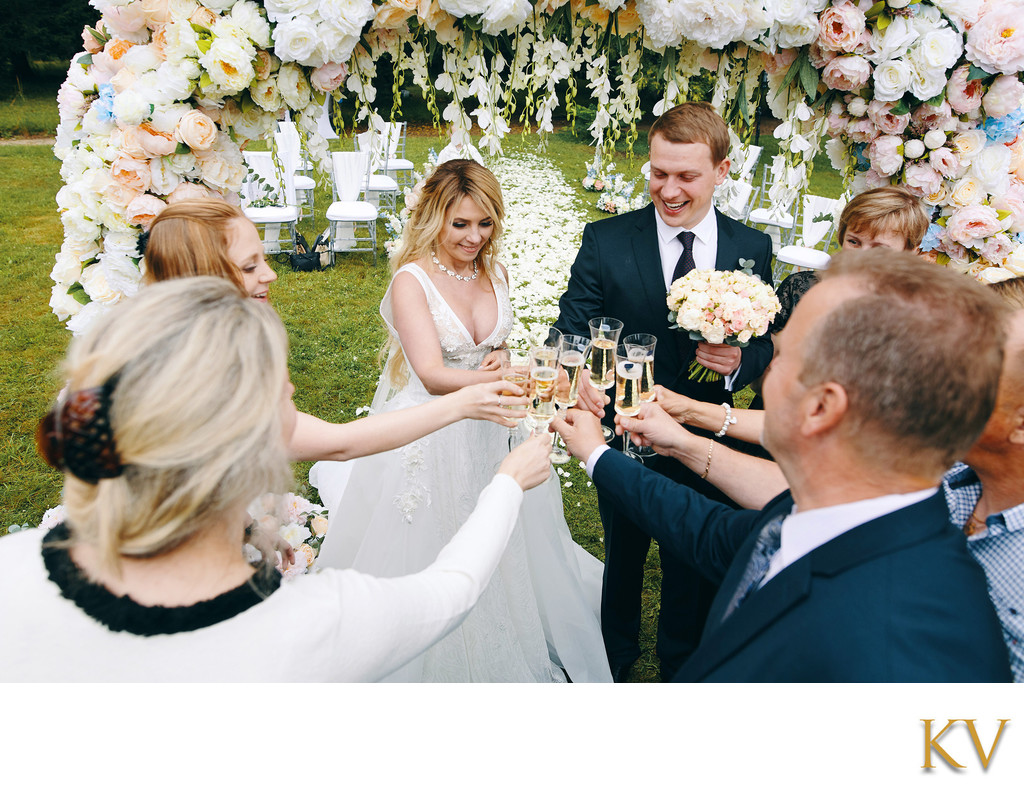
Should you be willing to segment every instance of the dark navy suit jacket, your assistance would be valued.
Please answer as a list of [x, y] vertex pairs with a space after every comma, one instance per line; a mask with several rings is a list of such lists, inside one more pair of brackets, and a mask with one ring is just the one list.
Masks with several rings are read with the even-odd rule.
[[[689, 339], [685, 331], [671, 330], [657, 232], [655, 207], [649, 204], [644, 209], [588, 224], [584, 230], [581, 247], [573, 266], [567, 289], [560, 301], [560, 315], [554, 326], [565, 333], [589, 336], [589, 320], [599, 316], [613, 317], [624, 322], [622, 337], [639, 332], [652, 334], [658, 338], [655, 357], [655, 382], [697, 399], [717, 403], [732, 399], [721, 381], [701, 383], [688, 380], [688, 368], [694, 358], [697, 343]], [[738, 270], [740, 258], [754, 260], [754, 273], [771, 286], [771, 240], [767, 235], [731, 219], [716, 211], [718, 232], [716, 269]], [[761, 375], [771, 360], [773, 350], [770, 335], [754, 339], [743, 351], [743, 360], [733, 388], [736, 392]]]
[[593, 473], [600, 495], [608, 497], [658, 540], [662, 554], [671, 553], [721, 585], [698, 648], [677, 674], [674, 681], [824, 682], [829, 681], [942, 682], [1011, 681], [1008, 656], [997, 617], [989, 600], [983, 571], [969, 555], [963, 534], [951, 525], [942, 493], [864, 524], [825, 543], [781, 571], [747, 599], [726, 621], [721, 619], [749, 559], [760, 528], [774, 515], [790, 513], [794, 502], [787, 491], [760, 511], [737, 511], [699, 495], [611, 450], [600, 457]]

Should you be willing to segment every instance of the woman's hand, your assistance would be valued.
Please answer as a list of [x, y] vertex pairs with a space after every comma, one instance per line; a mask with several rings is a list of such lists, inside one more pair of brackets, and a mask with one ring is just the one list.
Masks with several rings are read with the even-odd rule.
[[504, 354], [504, 350], [496, 349], [487, 354], [479, 366], [478, 370], [483, 371], [501, 370], [501, 360]]
[[259, 550], [264, 561], [274, 564], [278, 553], [282, 555], [281, 567], [286, 569], [295, 563], [295, 553], [292, 547], [282, 538], [277, 530], [278, 522], [272, 517], [264, 517], [264, 519], [253, 524], [250, 534], [247, 538], [247, 543]]
[[[514, 426], [517, 420], [525, 416], [529, 400], [525, 394], [525, 390], [510, 382], [498, 381], [470, 385], [448, 395], [461, 418], [469, 418], [479, 420], [488, 420], [506, 427]], [[520, 409], [510, 410], [504, 407], [516, 407]]]
[[499, 468], [498, 473], [510, 475], [524, 491], [534, 488], [547, 480], [551, 473], [550, 457], [551, 441], [547, 434], [539, 434], [531, 437], [510, 452]]
[[591, 371], [587, 368], [583, 368], [581, 372], [578, 387], [578, 399], [576, 407], [589, 412], [600, 418], [604, 418], [604, 407], [610, 403], [610, 399], [603, 391], [592, 386], [589, 382]]
[[642, 405], [638, 417], [632, 418], [619, 415], [615, 416], [616, 430], [617, 435], [628, 430], [632, 442], [640, 446], [651, 446], [659, 454], [668, 455], [671, 450], [691, 436], [676, 420], [657, 404], [648, 402]]
[[678, 422], [683, 423], [694, 422], [700, 402], [670, 390], [661, 385], [655, 385], [653, 389], [654, 393], [654, 399], [662, 409]]

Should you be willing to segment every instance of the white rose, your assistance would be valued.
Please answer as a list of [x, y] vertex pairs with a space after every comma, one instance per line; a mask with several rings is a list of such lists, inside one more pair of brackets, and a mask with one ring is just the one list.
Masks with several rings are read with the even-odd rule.
[[[184, 70], [181, 63], [164, 62], [156, 71], [146, 75], [140, 83], [140, 88], [145, 90], [146, 95], [154, 105], [165, 105], [186, 100], [191, 96], [195, 87], [194, 76], [190, 76], [188, 71]], [[199, 67], [193, 60], [184, 60], [184, 62]]]
[[953, 137], [953, 146], [960, 158], [963, 165], [968, 165], [982, 150], [986, 144], [987, 140], [984, 132], [976, 129], [973, 129], [956, 133]]
[[944, 72], [956, 64], [963, 52], [963, 38], [947, 26], [942, 26], [925, 34], [912, 51], [910, 57], [913, 62], [926, 66], [931, 70], [940, 70]]
[[958, 30], [964, 30], [966, 26], [972, 24], [977, 21], [980, 13], [981, 0], [931, 0], [934, 6], [940, 9], [951, 21]]
[[128, 69], [135, 73], [140, 75], [145, 72], [157, 69], [164, 61], [164, 56], [159, 53], [156, 48], [149, 45], [137, 45], [129, 49], [119, 63], [122, 69]]
[[98, 301], [93, 301], [82, 308], [68, 320], [67, 327], [75, 337], [80, 337], [89, 331], [93, 326], [109, 309], [109, 305]]
[[261, 81], [257, 81], [250, 89], [250, 94], [254, 102], [263, 109], [269, 112], [277, 112], [283, 105], [283, 101], [277, 85], [277, 81], [273, 78], [268, 78], [267, 80]]
[[1019, 245], [1021, 246], [1016, 247], [1004, 261], [1004, 267], [1014, 272], [1015, 276], [1024, 276], [1024, 244]]
[[52, 290], [49, 305], [53, 313], [62, 321], [82, 310], [83, 304], [76, 300], [68, 294], [66, 289], [59, 286], [54, 286]]
[[219, 11], [225, 11], [234, 5], [235, 0], [202, 0], [203, 5], [212, 10]]
[[133, 90], [126, 90], [115, 97], [113, 104], [113, 113], [118, 123], [124, 126], [137, 125], [149, 117], [152, 109], [150, 102], [144, 97]]
[[374, 17], [374, 10], [372, 0], [321, 0], [318, 11], [320, 18], [331, 23], [346, 36], [358, 38], [366, 22]]
[[687, 3], [676, 3], [676, 12], [677, 26], [684, 32], [686, 36], [705, 48], [721, 48], [738, 39], [744, 30], [746, 17], [744, 3], [740, 0], [687, 0]]
[[1006, 267], [988, 267], [979, 273], [978, 278], [986, 283], [995, 283], [1017, 277], [1018, 273], [1013, 270]]
[[255, 57], [255, 50], [247, 40], [245, 45], [234, 39], [219, 37], [214, 39], [210, 49], [198, 60], [223, 95], [235, 95], [246, 89], [256, 77], [252, 62]]
[[489, 3], [483, 17], [483, 33], [493, 36], [507, 30], [515, 28], [527, 19], [533, 10], [529, 0], [498, 0], [498, 2]]
[[65, 247], [56, 256], [54, 266], [50, 274], [50, 278], [59, 284], [66, 286], [74, 283], [80, 279], [82, 272], [82, 262], [79, 256]]
[[941, 68], [929, 68], [917, 62], [911, 62], [911, 71], [912, 77], [910, 89], [917, 98], [923, 101], [929, 100], [937, 96], [944, 90], [947, 80], [947, 75], [945, 70]]
[[971, 160], [970, 174], [977, 179], [988, 194], [999, 196], [1006, 192], [1009, 182], [1009, 170], [1012, 157], [1011, 149], [1002, 144], [994, 144], [985, 148]]
[[348, 61], [359, 40], [359, 35], [350, 35], [340, 28], [330, 22], [324, 22], [318, 28], [319, 41], [313, 55], [303, 63], [312, 66], [333, 62], [339, 64], [343, 64]]
[[301, 62], [310, 58], [316, 50], [318, 39], [316, 26], [310, 19], [303, 17], [298, 17], [277, 25], [274, 35], [274, 47], [275, 53], [283, 62]]
[[803, 0], [773, 0], [770, 4], [770, 12], [774, 17], [775, 21], [781, 25], [789, 25], [796, 24], [805, 18], [808, 12], [807, 3]]
[[904, 144], [904, 157], [908, 159], [916, 159], [924, 155], [925, 149], [925, 144], [920, 140], [908, 140]]
[[237, 2], [231, 8], [230, 16], [232, 21], [241, 28], [255, 44], [264, 49], [271, 47], [272, 41], [269, 23], [260, 12], [259, 6], [249, 0], [242, 2]]
[[266, 0], [263, 4], [271, 19], [275, 22], [287, 17], [296, 16], [312, 16], [318, 14], [319, 0]]
[[487, 9], [489, 2], [482, 0], [439, 0], [439, 5], [441, 9], [456, 17], [462, 17], [483, 14]]
[[286, 525], [281, 526], [279, 530], [279, 535], [290, 545], [293, 550], [298, 548], [306, 539], [310, 538], [311, 534], [308, 529], [295, 523], [291, 523]]
[[858, 117], [862, 117], [866, 114], [868, 106], [868, 102], [863, 98], [859, 96], [855, 96], [849, 103], [847, 108], [851, 116]]
[[924, 144], [930, 151], [944, 146], [946, 142], [947, 136], [945, 131], [936, 129], [928, 131], [924, 136], [923, 140]]
[[198, 46], [198, 38], [196, 32], [188, 21], [185, 19], [180, 21], [175, 21], [167, 24], [164, 29], [164, 51], [166, 60], [173, 63], [178, 63], [185, 59], [197, 59], [201, 55]]
[[122, 254], [134, 258], [139, 258], [138, 245], [138, 232], [129, 232], [127, 233], [107, 233], [104, 237], [104, 251], [114, 254]]
[[278, 87], [285, 102], [291, 109], [303, 109], [311, 102], [311, 91], [310, 86], [302, 70], [296, 65], [287, 63], [282, 65], [278, 74]]
[[968, 205], [979, 203], [983, 199], [984, 193], [980, 184], [977, 179], [972, 176], [967, 176], [958, 181], [950, 191], [949, 198], [949, 202], [957, 207], [964, 207]]
[[874, 99], [882, 101], [898, 101], [910, 87], [913, 76], [911, 67], [905, 60], [897, 59], [887, 61], [879, 65], [874, 74]]
[[899, 58], [904, 56], [910, 47], [918, 38], [919, 34], [912, 26], [909, 19], [901, 17], [894, 17], [885, 29], [873, 28], [871, 36], [871, 46], [872, 52], [868, 56], [869, 60], [877, 64]]

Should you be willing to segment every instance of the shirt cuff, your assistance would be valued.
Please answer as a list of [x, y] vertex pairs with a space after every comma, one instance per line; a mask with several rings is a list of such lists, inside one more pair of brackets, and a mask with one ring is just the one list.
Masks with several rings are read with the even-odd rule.
[[724, 377], [724, 386], [726, 391], [733, 392], [735, 382], [742, 365], [742, 359], [741, 362], [737, 367], [735, 371], [727, 376]]
[[597, 461], [604, 452], [611, 448], [607, 445], [601, 445], [595, 449], [587, 459], [585, 469], [588, 477], [593, 478], [593, 472]]

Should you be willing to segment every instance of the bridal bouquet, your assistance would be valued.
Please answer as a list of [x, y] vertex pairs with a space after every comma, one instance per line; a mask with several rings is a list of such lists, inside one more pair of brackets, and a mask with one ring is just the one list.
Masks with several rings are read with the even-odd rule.
[[267, 494], [253, 501], [247, 509], [253, 521], [252, 529], [256, 541], [249, 540], [245, 550], [252, 560], [257, 560], [256, 553], [262, 554], [261, 546], [270, 546], [285, 541], [295, 551], [295, 563], [285, 568], [279, 553], [276, 566], [286, 580], [312, 570], [328, 527], [327, 508], [313, 503], [293, 493], [283, 495]]
[[[773, 289], [752, 273], [753, 261], [741, 260], [741, 270], [719, 271], [715, 269], [695, 269], [672, 283], [667, 298], [671, 328], [688, 331], [691, 340], [745, 347], [752, 338], [763, 335], [781, 307]], [[717, 381], [722, 376], [694, 360], [689, 369], [689, 378], [699, 381]]]

